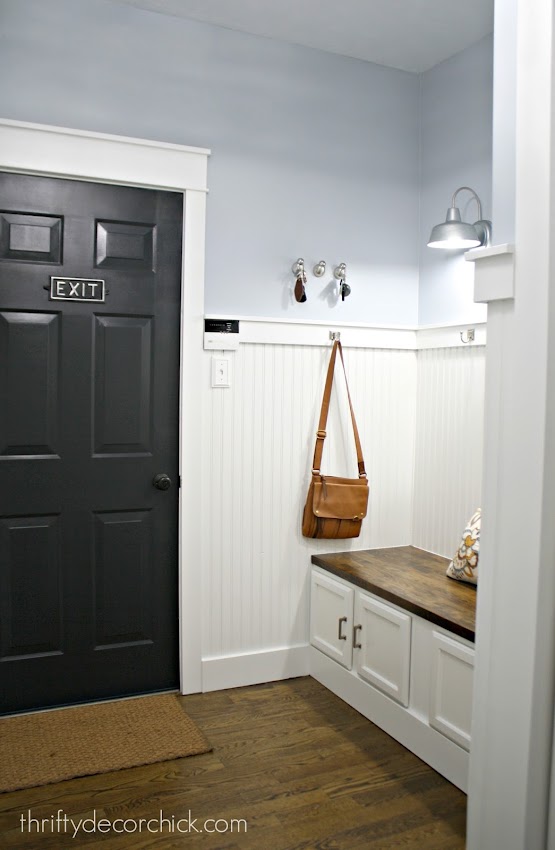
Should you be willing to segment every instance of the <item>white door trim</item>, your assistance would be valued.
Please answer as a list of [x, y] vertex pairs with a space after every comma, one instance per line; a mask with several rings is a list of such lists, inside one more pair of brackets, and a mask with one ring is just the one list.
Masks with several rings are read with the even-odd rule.
[[159, 142], [0, 119], [0, 170], [177, 191], [184, 196], [181, 313], [180, 418], [180, 473], [183, 486], [180, 492], [179, 523], [179, 608], [180, 688], [182, 693], [201, 692], [201, 619], [202, 601], [201, 580], [202, 572], [200, 494], [202, 479], [200, 443], [201, 439], [201, 384], [198, 360], [202, 344], [204, 297], [204, 256], [207, 160], [210, 150]]
[[[494, 160], [503, 161], [502, 190], [493, 207], [504, 206], [505, 230], [511, 222], [511, 186], [516, 189], [514, 266], [507, 259], [502, 273], [492, 257], [476, 260], [482, 265], [482, 296], [489, 297], [485, 406], [485, 426], [479, 590], [477, 599], [476, 656], [470, 760], [467, 849], [500, 848], [504, 850], [544, 850], [555, 847], [555, 814], [549, 806], [555, 696], [555, 573], [553, 566], [555, 547], [555, 331], [555, 141], [554, 126], [555, 18], [552, 0], [496, 2], [495, 28], [503, 37], [496, 42], [495, 99], [513, 120], [494, 132]], [[515, 151], [516, 174], [505, 171], [505, 151]]]

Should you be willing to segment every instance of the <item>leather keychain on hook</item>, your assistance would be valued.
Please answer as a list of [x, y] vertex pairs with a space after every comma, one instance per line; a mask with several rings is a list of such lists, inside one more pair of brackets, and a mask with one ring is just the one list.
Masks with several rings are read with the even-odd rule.
[[306, 279], [306, 275], [299, 275], [297, 278], [294, 290], [295, 297], [297, 302], [302, 303], [306, 302], [307, 298], [305, 289]]
[[304, 265], [304, 260], [300, 257], [292, 268], [296, 276], [296, 280], [294, 290], [294, 295], [297, 302], [302, 303], [306, 302], [307, 299], [305, 287], [307, 280]]
[[347, 284], [346, 279], [346, 263], [340, 263], [334, 270], [334, 277], [338, 280], [339, 284], [339, 293], [343, 302], [346, 297], [350, 295], [351, 291], [351, 287]]

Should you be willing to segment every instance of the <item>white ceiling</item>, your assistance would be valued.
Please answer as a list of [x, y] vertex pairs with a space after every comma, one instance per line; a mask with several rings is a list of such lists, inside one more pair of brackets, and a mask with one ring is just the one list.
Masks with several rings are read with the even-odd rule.
[[319, 49], [408, 71], [421, 72], [448, 58], [493, 31], [493, 0], [116, 0], [121, 3], [169, 15], [178, 16]]

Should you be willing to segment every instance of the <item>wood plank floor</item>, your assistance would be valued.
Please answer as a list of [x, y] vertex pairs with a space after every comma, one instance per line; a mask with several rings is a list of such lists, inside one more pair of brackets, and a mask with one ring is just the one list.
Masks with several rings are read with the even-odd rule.
[[[65, 847], [110, 850], [174, 850], [347, 850], [413, 848], [420, 850], [459, 850], [465, 846], [466, 796], [434, 771], [310, 677], [183, 698], [184, 707], [206, 734], [215, 749], [210, 754], [68, 781], [59, 784], [0, 795], [0, 847], [4, 850], [60, 850]], [[248, 832], [170, 834], [168, 825], [162, 833], [147, 832], [116, 835], [112, 832], [67, 834], [22, 831], [20, 818], [30, 810], [33, 818], [52, 818], [59, 810], [76, 821], [82, 818], [135, 819], [168, 818], [195, 818], [197, 830], [208, 819], [245, 819]]]

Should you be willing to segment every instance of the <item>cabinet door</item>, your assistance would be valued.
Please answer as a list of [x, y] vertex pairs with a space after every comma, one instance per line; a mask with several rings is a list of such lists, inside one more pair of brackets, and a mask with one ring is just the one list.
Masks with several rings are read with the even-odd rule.
[[433, 653], [432, 660], [430, 715], [430, 725], [465, 749], [469, 751], [471, 725], [473, 672], [474, 664], [474, 650], [435, 631], [432, 636]]
[[411, 617], [374, 598], [357, 591], [355, 602], [355, 634], [357, 671], [360, 676], [406, 707], [409, 700]]
[[311, 644], [348, 669], [352, 667], [352, 630], [353, 600], [354, 592], [352, 588], [316, 571], [313, 571], [311, 585], [311, 619], [310, 634]]

